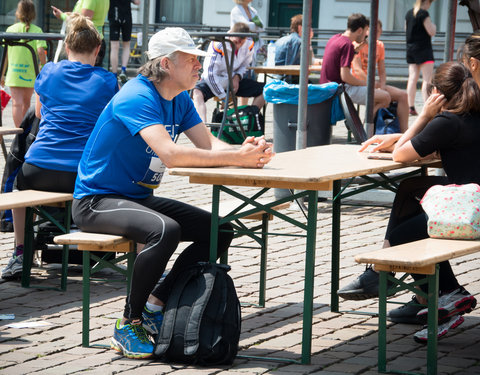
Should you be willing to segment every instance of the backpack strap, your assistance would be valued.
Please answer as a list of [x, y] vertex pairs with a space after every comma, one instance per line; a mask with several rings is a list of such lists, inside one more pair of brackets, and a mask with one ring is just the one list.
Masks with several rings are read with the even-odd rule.
[[180, 286], [176, 285], [168, 299], [163, 320], [160, 331], [156, 340], [154, 353], [158, 356], [165, 354], [169, 347], [173, 335], [174, 325], [176, 319], [178, 303], [185, 287], [190, 280], [198, 274], [200, 268], [196, 267], [189, 270], [186, 276], [187, 277], [177, 278], [176, 283], [181, 282]]
[[205, 288], [202, 294], [195, 302], [192, 306], [190, 315], [186, 324], [184, 338], [184, 355], [191, 355], [195, 354], [199, 346], [199, 334], [202, 318], [206, 307], [212, 292], [218, 270], [214, 265], [206, 264], [203, 266], [206, 268], [202, 274], [205, 281]]

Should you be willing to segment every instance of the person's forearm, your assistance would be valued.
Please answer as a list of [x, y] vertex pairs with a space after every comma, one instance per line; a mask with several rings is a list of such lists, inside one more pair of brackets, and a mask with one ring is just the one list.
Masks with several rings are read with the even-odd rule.
[[341, 77], [342, 81], [353, 86], [365, 86], [366, 84], [367, 83], [363, 80], [361, 80], [353, 76], [350, 71], [342, 68], [341, 73]]
[[413, 125], [408, 128], [408, 129], [402, 136], [398, 141], [395, 146], [395, 149], [397, 149], [410, 140], [422, 131], [431, 119], [430, 117], [422, 113], [417, 117], [417, 119]]
[[40, 63], [42, 66], [46, 64], [46, 53], [45, 49], [41, 48], [38, 48], [37, 51], [39, 57]]
[[197, 148], [193, 148], [176, 144], [176, 147], [172, 147], [170, 151], [162, 153], [162, 161], [167, 168], [182, 167], [204, 167], [227, 166], [241, 166], [241, 158], [239, 150], [229, 147], [223, 145], [219, 142], [214, 141], [212, 144], [212, 150], [208, 150]]

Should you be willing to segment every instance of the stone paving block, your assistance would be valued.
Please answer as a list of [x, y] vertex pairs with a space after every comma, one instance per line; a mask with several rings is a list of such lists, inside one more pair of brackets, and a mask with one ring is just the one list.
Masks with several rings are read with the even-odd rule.
[[335, 364], [326, 367], [321, 371], [325, 371], [326, 373], [331, 372], [336, 372], [348, 374], [352, 374], [359, 373], [363, 371], [368, 370], [371, 366], [363, 364], [349, 363], [345, 361], [344, 362]]
[[21, 375], [30, 374], [35, 372], [38, 371], [38, 367], [35, 367], [34, 362], [35, 361], [28, 361], [30, 362], [23, 363], [16, 365], [0, 369], [0, 375]]

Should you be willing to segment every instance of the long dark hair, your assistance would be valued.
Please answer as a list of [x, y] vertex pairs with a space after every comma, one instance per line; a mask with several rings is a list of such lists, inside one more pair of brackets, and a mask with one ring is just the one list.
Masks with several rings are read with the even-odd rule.
[[480, 32], [476, 31], [469, 36], [467, 38], [464, 45], [461, 54], [463, 56], [458, 56], [460, 61], [460, 57], [462, 58], [466, 64], [471, 57], [478, 59], [479, 61], [480, 59]]
[[467, 67], [458, 62], [451, 61], [442, 64], [437, 68], [431, 83], [431, 85], [439, 90], [445, 97], [447, 101], [445, 109], [455, 114], [474, 112], [480, 112], [480, 90]]

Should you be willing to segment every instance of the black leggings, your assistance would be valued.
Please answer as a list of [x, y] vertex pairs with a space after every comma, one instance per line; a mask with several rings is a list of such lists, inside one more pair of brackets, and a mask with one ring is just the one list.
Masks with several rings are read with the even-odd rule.
[[76, 172], [71, 172], [45, 169], [25, 162], [19, 172], [16, 179], [17, 188], [20, 190], [34, 189], [36, 190], [56, 192], [67, 193], [73, 193], [77, 174]]
[[[394, 246], [422, 239], [428, 238], [427, 224], [428, 218], [420, 204], [420, 200], [428, 189], [434, 185], [446, 185], [450, 183], [446, 177], [438, 176], [423, 176], [419, 177], [415, 177], [404, 180], [400, 185], [394, 200], [386, 233], [385, 239], [389, 241], [391, 246]], [[448, 261], [444, 261], [439, 264], [440, 268], [439, 273], [439, 289], [443, 292], [449, 292], [459, 287], [459, 284]], [[425, 277], [424, 275], [411, 274], [415, 280], [419, 280]], [[421, 286], [422, 290], [427, 291], [427, 284]]]
[[[124, 318], [133, 319], [141, 318], [143, 309], [150, 293], [165, 303], [176, 277], [188, 266], [201, 261], [208, 261], [209, 257], [211, 214], [201, 209], [178, 201], [160, 197], [150, 196], [144, 199], [136, 199], [115, 195], [86, 196], [80, 200], [74, 200], [72, 208], [74, 221], [81, 230], [88, 232], [97, 232], [124, 236], [136, 242], [145, 244], [144, 248], [137, 256], [135, 262], [130, 293], [126, 300]], [[219, 231], [217, 254], [219, 256], [227, 250], [233, 238], [232, 228], [230, 224], [225, 224], [219, 228], [230, 232]], [[192, 242], [177, 258], [171, 270], [162, 283], [156, 286], [180, 241]]]

